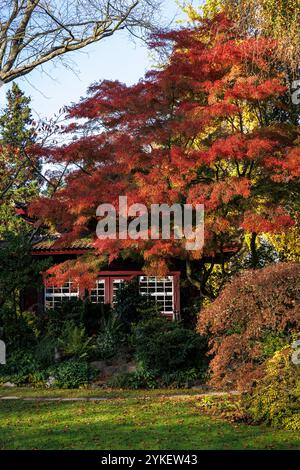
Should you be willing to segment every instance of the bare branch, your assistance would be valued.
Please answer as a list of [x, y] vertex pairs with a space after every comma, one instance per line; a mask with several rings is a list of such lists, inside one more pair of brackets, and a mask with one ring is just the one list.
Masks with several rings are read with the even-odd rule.
[[5, 83], [27, 74], [35, 68], [47, 62], [58, 58], [67, 53], [81, 49], [92, 43], [99, 41], [125, 29], [134, 35], [139, 35], [139, 32], [154, 28], [155, 17], [159, 10], [161, 0], [67, 0], [63, 1], [59, 0], [0, 0], [0, 79]]

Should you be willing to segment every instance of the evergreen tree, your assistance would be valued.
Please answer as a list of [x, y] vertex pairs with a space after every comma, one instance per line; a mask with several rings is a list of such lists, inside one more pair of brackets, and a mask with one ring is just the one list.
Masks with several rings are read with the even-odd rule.
[[16, 147], [27, 147], [28, 143], [33, 143], [34, 139], [34, 135], [33, 122], [30, 105], [31, 99], [25, 95], [16, 83], [13, 83], [11, 90], [8, 91], [6, 96], [7, 100], [7, 104], [0, 118], [0, 124], [1, 144]]
[[31, 148], [35, 141], [35, 134], [30, 105], [30, 98], [25, 96], [18, 85], [14, 83], [7, 94], [7, 103], [0, 116], [0, 323], [7, 320], [10, 314], [14, 322], [17, 314], [20, 310], [20, 291], [33, 282], [33, 274], [38, 271], [38, 264], [30, 258], [30, 243], [28, 235], [32, 230], [32, 226], [16, 214], [16, 205], [21, 203], [28, 204], [30, 200], [38, 195], [40, 183], [36, 169], [40, 168], [39, 158], [35, 157]]
[[30, 98], [25, 95], [15, 82], [7, 94], [7, 103], [0, 116], [0, 237], [8, 230], [19, 231], [20, 225], [15, 216], [15, 205], [19, 203], [27, 204], [32, 198], [38, 196], [40, 181], [38, 175], [38, 171], [41, 165], [39, 158], [32, 154], [31, 148], [35, 141], [35, 133], [30, 105]]

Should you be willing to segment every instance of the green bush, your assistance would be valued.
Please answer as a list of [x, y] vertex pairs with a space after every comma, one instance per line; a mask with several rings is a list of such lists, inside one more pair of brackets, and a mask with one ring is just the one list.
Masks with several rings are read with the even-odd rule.
[[110, 381], [108, 385], [115, 388], [138, 389], [153, 389], [158, 388], [158, 382], [154, 374], [150, 371], [141, 368], [134, 372], [116, 374]]
[[21, 348], [25, 349], [29, 349], [36, 344], [36, 334], [33, 323], [30, 321], [33, 315], [29, 312], [20, 312], [16, 313], [11, 309], [7, 307], [0, 308], [0, 326], [2, 334], [1, 335], [6, 344], [10, 350], [17, 350]]
[[18, 385], [30, 383], [31, 377], [35, 372], [39, 370], [39, 366], [38, 362], [32, 352], [25, 351], [21, 350], [16, 350], [9, 354], [8, 353], [7, 361], [6, 365], [0, 367], [0, 383], [10, 382]]
[[89, 336], [96, 334], [100, 327], [102, 319], [110, 314], [111, 307], [108, 305], [98, 304], [90, 302], [89, 299], [79, 299], [76, 298], [65, 301], [57, 310], [50, 309], [45, 311], [41, 318], [41, 329], [44, 329], [43, 334], [50, 331], [56, 330], [59, 334], [65, 321], [73, 321], [78, 326], [84, 325], [86, 331]]
[[54, 378], [53, 386], [59, 388], [64, 388], [68, 389], [81, 387], [86, 386], [96, 377], [96, 371], [90, 367], [88, 363], [80, 361], [71, 360], [69, 361], [63, 362], [52, 367], [47, 370], [48, 376]]
[[271, 358], [275, 353], [276, 352], [282, 349], [287, 343], [287, 339], [284, 334], [284, 333], [277, 331], [267, 330], [264, 334], [262, 341], [262, 356], [266, 359]]
[[95, 334], [99, 330], [102, 319], [108, 314], [110, 310], [110, 306], [104, 305], [100, 303], [99, 304], [91, 303], [88, 298], [83, 300], [79, 299], [72, 299], [68, 301], [63, 303], [60, 310], [61, 317], [65, 320], [72, 321], [76, 323], [79, 326], [83, 324], [89, 336]]
[[195, 368], [186, 370], [182, 370], [167, 374], [163, 374], [160, 378], [152, 371], [140, 367], [137, 371], [128, 373], [121, 373], [114, 376], [110, 381], [108, 385], [115, 388], [140, 389], [170, 388], [189, 388], [197, 381], [202, 378], [201, 373]]
[[163, 374], [159, 380], [160, 387], [179, 388], [189, 388], [195, 384], [198, 381], [205, 382], [205, 373], [208, 367], [205, 367], [202, 371], [195, 368], [184, 370], [179, 370], [175, 372]]
[[39, 363], [31, 352], [24, 352], [19, 350], [14, 352], [8, 357], [7, 364], [0, 367], [0, 383], [11, 382], [18, 386], [22, 385], [45, 386], [51, 376], [54, 378], [53, 386], [60, 388], [76, 388], [86, 385], [96, 377], [96, 372], [86, 362], [71, 360], [50, 366], [49, 368], [44, 367]]
[[294, 365], [291, 359], [292, 350], [290, 347], [286, 347], [275, 353], [273, 357], [266, 362], [266, 374], [257, 384], [251, 393], [246, 395], [243, 401], [247, 411], [254, 421], [259, 423], [264, 422], [273, 426], [289, 429], [300, 430], [300, 365]]
[[43, 368], [47, 368], [49, 366], [54, 363], [55, 357], [55, 353], [57, 349], [58, 345], [58, 338], [53, 336], [48, 335], [43, 337], [42, 337], [40, 341], [38, 343], [35, 349], [35, 356], [37, 360], [41, 365]]
[[114, 356], [118, 352], [122, 338], [121, 329], [122, 325], [119, 319], [116, 315], [112, 313], [107, 319], [103, 319], [101, 325], [101, 330], [96, 338], [95, 353], [98, 359], [108, 359]]
[[183, 327], [179, 322], [172, 322], [162, 317], [145, 320], [136, 325], [134, 332], [134, 337], [133, 341], [135, 345], [137, 358], [145, 369], [152, 371], [158, 376], [163, 374], [177, 372], [181, 370], [198, 369], [206, 364], [205, 356], [206, 340], [194, 331]]
[[114, 314], [119, 317], [123, 325], [125, 332], [130, 333], [132, 330], [132, 325], [147, 319], [160, 316], [160, 310], [156, 302], [150, 297], [140, 294], [138, 282], [134, 280], [127, 283], [121, 284], [116, 295], [116, 302], [114, 306]]
[[73, 320], [64, 322], [64, 327], [62, 331], [61, 335], [58, 340], [58, 345], [64, 357], [70, 357], [78, 359], [82, 359], [88, 357], [91, 352], [93, 348], [93, 338], [89, 338], [86, 333], [84, 326], [77, 326]]
[[35, 387], [44, 387], [46, 386], [49, 379], [49, 374], [48, 369], [44, 368], [46, 369], [37, 370], [30, 374], [28, 381], [29, 385]]

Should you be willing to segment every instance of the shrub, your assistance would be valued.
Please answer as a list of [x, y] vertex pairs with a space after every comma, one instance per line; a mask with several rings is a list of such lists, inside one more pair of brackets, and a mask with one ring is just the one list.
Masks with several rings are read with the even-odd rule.
[[42, 337], [40, 341], [38, 343], [35, 349], [35, 355], [38, 362], [45, 368], [52, 364], [55, 359], [55, 353], [57, 349], [58, 345], [58, 338], [53, 336], [48, 335], [43, 337]]
[[120, 286], [116, 295], [116, 302], [114, 308], [115, 315], [119, 317], [123, 324], [125, 332], [131, 332], [132, 328], [132, 325], [149, 318], [160, 316], [160, 311], [158, 306], [154, 300], [150, 297], [139, 294], [139, 286], [137, 281], [133, 280]]
[[17, 350], [21, 348], [28, 349], [32, 347], [36, 342], [36, 335], [33, 326], [29, 320], [30, 316], [30, 312], [14, 312], [14, 310], [7, 307], [0, 308], [0, 327], [2, 332], [2, 336], [6, 344], [10, 349]]
[[39, 387], [45, 387], [48, 381], [49, 377], [48, 369], [45, 368], [45, 369], [35, 371], [31, 374], [30, 374], [28, 382], [29, 382], [30, 386]]
[[47, 329], [57, 328], [61, 327], [64, 321], [72, 321], [79, 326], [84, 325], [85, 328], [88, 335], [93, 335], [99, 330], [102, 319], [110, 313], [110, 306], [92, 303], [87, 299], [83, 300], [79, 299], [70, 299], [62, 304], [61, 308], [57, 310], [48, 310], [46, 313], [46, 317]]
[[59, 388], [64, 388], [68, 389], [73, 388], [77, 388], [88, 385], [96, 376], [96, 372], [87, 363], [80, 361], [70, 360], [59, 364], [48, 369], [48, 376], [54, 377], [54, 381], [53, 386]]
[[91, 352], [93, 348], [93, 338], [87, 337], [86, 332], [84, 326], [78, 326], [72, 321], [65, 322], [63, 330], [58, 342], [59, 347], [62, 353], [66, 357], [73, 357], [78, 359], [82, 359], [88, 357]]
[[260, 270], [254, 270], [246, 271], [231, 281], [223, 290], [218, 299], [200, 313], [198, 323], [198, 332], [210, 334], [210, 353], [213, 357], [210, 365], [213, 386], [236, 387], [243, 389], [249, 388], [254, 381], [260, 379], [264, 374], [264, 363], [267, 357], [277, 349], [289, 343], [295, 331], [299, 331], [300, 323], [300, 263], [279, 263]]
[[172, 322], [162, 317], [158, 317], [140, 323], [135, 327], [134, 338], [137, 358], [146, 370], [152, 371], [159, 375], [166, 373], [170, 373], [193, 368], [198, 368], [203, 365], [205, 355], [204, 351], [206, 344], [205, 340], [194, 331], [183, 327], [179, 322]]
[[266, 374], [258, 383], [251, 393], [244, 398], [244, 404], [248, 412], [254, 421], [259, 423], [264, 422], [271, 425], [300, 431], [300, 365], [293, 364], [291, 357], [292, 351], [290, 347], [286, 347], [275, 353], [273, 357], [266, 362]]
[[180, 388], [188, 388], [195, 384], [199, 380], [203, 381], [203, 377], [200, 371], [195, 368], [185, 370], [181, 370], [174, 372], [162, 375], [159, 381], [161, 387]]
[[21, 350], [16, 350], [7, 356], [7, 364], [0, 367], [0, 382], [4, 383], [9, 381], [18, 385], [30, 383], [30, 379], [33, 374], [39, 369], [39, 365], [37, 361], [32, 352], [25, 351]]
[[158, 387], [158, 383], [155, 374], [142, 368], [138, 370], [133, 372], [125, 373], [121, 373], [116, 375], [110, 380], [109, 385], [115, 388], [140, 389], [154, 389]]
[[211, 416], [217, 417], [232, 422], [240, 422], [249, 423], [249, 417], [245, 411], [245, 409], [240, 399], [234, 396], [205, 396], [199, 400], [197, 404], [197, 408], [200, 409], [201, 414], [205, 413]]
[[121, 323], [119, 319], [115, 314], [111, 314], [107, 319], [103, 319], [101, 325], [101, 330], [96, 338], [96, 342], [95, 349], [97, 357], [101, 359], [108, 359], [112, 357], [117, 353], [120, 346], [121, 338]]
[[201, 378], [201, 373], [195, 368], [186, 370], [182, 370], [163, 375], [159, 378], [155, 372], [140, 367], [137, 371], [128, 373], [121, 373], [114, 376], [109, 382], [109, 386], [116, 388], [141, 389], [152, 389], [164, 387], [169, 388], [190, 388], [195, 382]]

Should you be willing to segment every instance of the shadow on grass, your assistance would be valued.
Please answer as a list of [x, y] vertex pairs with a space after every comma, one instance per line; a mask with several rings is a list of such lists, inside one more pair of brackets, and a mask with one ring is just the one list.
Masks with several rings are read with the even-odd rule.
[[165, 401], [164, 400], [124, 400], [98, 403], [16, 402], [0, 403], [0, 449], [105, 449], [109, 450], [138, 449], [178, 450], [193, 449], [293, 449], [300, 448], [299, 436], [294, 432], [278, 431], [263, 427], [232, 424], [201, 415], [194, 403]]

